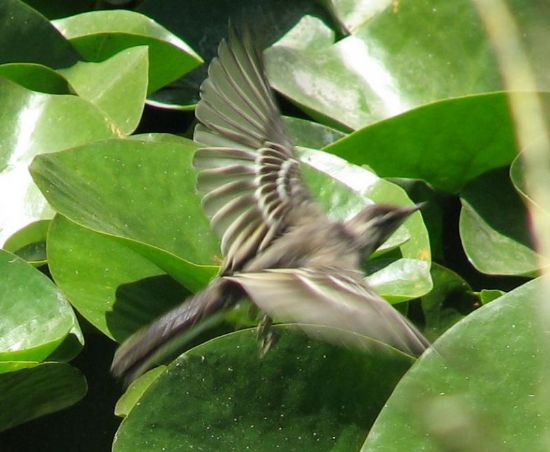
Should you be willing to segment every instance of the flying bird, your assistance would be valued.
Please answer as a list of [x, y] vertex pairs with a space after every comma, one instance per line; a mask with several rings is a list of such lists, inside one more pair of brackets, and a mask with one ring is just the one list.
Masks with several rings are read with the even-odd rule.
[[[361, 261], [379, 247], [419, 206], [402, 207], [376, 204], [370, 205], [345, 222], [331, 220], [317, 204], [304, 183], [294, 147], [286, 131], [271, 88], [268, 83], [261, 54], [254, 45], [250, 34], [239, 35], [230, 27], [228, 40], [220, 43], [218, 55], [210, 64], [207, 78], [201, 86], [201, 98], [196, 109], [196, 116], [200, 123], [195, 130], [195, 140], [207, 146], [197, 150], [193, 161], [198, 173], [197, 189], [203, 194], [203, 206], [214, 230], [220, 237], [224, 259], [219, 275], [207, 287], [129, 338], [115, 353], [112, 368], [113, 374], [132, 380], [157, 363], [179, 344], [188, 331], [231, 306], [244, 297], [248, 297], [265, 315], [263, 337], [265, 348], [270, 346], [269, 319], [276, 317], [304, 324], [335, 327], [387, 343], [409, 354], [421, 354], [430, 344], [411, 323], [369, 287], [360, 268]], [[332, 328], [311, 329], [322, 336]]]

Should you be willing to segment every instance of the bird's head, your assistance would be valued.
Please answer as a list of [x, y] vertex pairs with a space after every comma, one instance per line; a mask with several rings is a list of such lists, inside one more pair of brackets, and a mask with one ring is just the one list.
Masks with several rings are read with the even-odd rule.
[[424, 204], [418, 204], [411, 207], [403, 207], [385, 204], [374, 204], [366, 207], [356, 215], [345, 223], [345, 227], [355, 240], [364, 255], [368, 256], [387, 240], [410, 215], [421, 208]]

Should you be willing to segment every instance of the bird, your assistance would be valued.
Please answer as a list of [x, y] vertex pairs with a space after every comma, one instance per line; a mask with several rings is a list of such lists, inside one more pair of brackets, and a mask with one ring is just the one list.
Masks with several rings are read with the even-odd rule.
[[113, 375], [132, 381], [181, 345], [188, 333], [237, 303], [241, 298], [249, 298], [264, 316], [260, 329], [264, 352], [276, 341], [270, 326], [273, 318], [281, 318], [304, 326], [305, 331], [333, 341], [335, 329], [344, 330], [389, 344], [409, 354], [420, 355], [430, 345], [417, 328], [367, 285], [360, 263], [378, 248], [408, 217], [419, 209], [419, 205], [403, 207], [385, 204], [371, 204], [346, 221], [332, 220], [317, 204], [304, 181], [295, 149], [286, 131], [276, 99], [267, 79], [263, 58], [250, 32], [239, 33], [231, 26], [227, 38], [221, 41], [217, 55], [209, 65], [208, 74], [200, 89], [200, 99], [194, 112], [198, 121], [193, 138], [204, 146], [196, 151], [192, 162], [198, 172], [197, 189], [203, 195], [202, 204], [213, 229], [220, 237], [223, 260], [218, 276], [205, 288], [127, 339], [116, 351], [112, 366]]

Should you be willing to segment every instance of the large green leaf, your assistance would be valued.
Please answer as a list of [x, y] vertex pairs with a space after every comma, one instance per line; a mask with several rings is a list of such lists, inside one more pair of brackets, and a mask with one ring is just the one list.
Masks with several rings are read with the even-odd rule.
[[191, 70], [202, 63], [202, 59], [183, 41], [153, 20], [136, 12], [119, 10], [94, 11], [54, 21], [53, 23], [57, 28], [75, 47], [86, 60], [97, 62], [102, 61], [129, 47], [147, 45], [149, 49], [149, 78], [148, 92], [153, 92]]
[[546, 301], [541, 298], [542, 280], [534, 280], [484, 306], [447, 331], [434, 345], [437, 352], [426, 353], [402, 379], [385, 406], [373, 427], [362, 450], [379, 452], [420, 450], [427, 451], [458, 450], [470, 451], [497, 450], [515, 451], [526, 450], [547, 450], [549, 428], [546, 392], [547, 378], [545, 363], [547, 359], [547, 327], [544, 323], [543, 310], [547, 310]]
[[46, 363], [26, 363], [10, 372], [0, 373], [0, 431], [10, 428], [27, 421], [65, 408], [77, 402], [86, 394], [87, 386], [84, 376], [75, 368], [67, 364], [50, 362]]
[[[491, 42], [472, 2], [468, 0], [449, 2], [442, 0], [420, 0], [413, 2], [331, 2], [336, 16], [348, 22], [349, 15], [355, 16], [351, 21], [352, 34], [336, 42], [326, 39], [327, 27], [321, 21], [304, 17], [291, 32], [267, 52], [270, 80], [277, 89], [318, 119], [354, 129], [439, 100], [497, 91], [504, 89]], [[518, 16], [523, 37], [535, 50], [529, 50], [534, 62], [535, 75], [541, 90], [550, 90], [548, 51], [539, 41], [548, 38], [541, 31], [543, 23], [539, 6], [525, 0], [509, 1], [512, 11]], [[531, 89], [520, 82], [514, 82], [513, 89]], [[314, 45], [304, 45], [304, 41], [318, 43]]]
[[90, 63], [80, 62], [67, 69], [59, 71], [70, 83], [75, 92], [81, 97], [89, 101], [110, 118], [119, 130], [119, 135], [127, 135], [133, 132], [139, 123], [145, 100], [148, 82], [148, 49], [144, 46], [140, 46], [121, 51], [110, 58], [100, 63]]
[[59, 96], [42, 94], [30, 91], [8, 80], [0, 78], [0, 163], [0, 193], [10, 195], [0, 196], [0, 243], [16, 231], [31, 222], [41, 219], [50, 218], [53, 214], [49, 206], [34, 184], [28, 172], [28, 166], [34, 156], [43, 153], [50, 152], [113, 136], [113, 130], [107, 118], [88, 102], [75, 96]]
[[489, 274], [516, 275], [527, 275], [536, 272], [539, 267], [539, 257], [534, 250], [527, 222], [527, 212], [519, 196], [514, 189], [508, 175], [508, 169], [504, 168], [484, 174], [469, 184], [461, 193], [462, 208], [460, 218], [460, 235], [464, 249], [470, 261], [479, 271]]
[[70, 306], [63, 295], [51, 281], [43, 274], [21, 259], [10, 253], [0, 250], [0, 272], [2, 279], [0, 286], [0, 310], [2, 314], [2, 320], [0, 324], [0, 361], [41, 361], [48, 357], [66, 338], [70, 334], [74, 335], [82, 346], [83, 338], [75, 316]]
[[31, 171], [38, 185], [57, 211], [77, 223], [91, 229], [155, 246], [197, 264], [209, 264], [219, 251], [217, 240], [213, 235], [200, 205], [200, 200], [195, 190], [195, 172], [192, 166], [192, 155], [197, 146], [189, 140], [179, 139], [179, 143], [171, 142], [147, 142], [135, 140], [109, 140], [53, 154], [42, 155], [36, 158], [31, 167]]
[[20, 0], [1, 0], [0, 5], [0, 22], [2, 26], [0, 30], [0, 63], [26, 62], [37, 63], [57, 68], [70, 66], [77, 61], [78, 55], [70, 44], [51, 24], [47, 19]]
[[308, 338], [295, 328], [275, 327], [281, 334], [280, 342], [262, 359], [258, 358], [255, 330], [246, 330], [217, 338], [190, 350], [181, 356], [159, 377], [152, 383], [119, 428], [113, 448], [116, 452], [142, 450], [156, 451], [201, 448], [212, 450], [275, 450], [279, 448], [294, 450], [357, 450], [381, 407], [400, 377], [410, 364], [410, 358], [388, 347], [374, 348], [368, 353], [318, 342]]
[[[508, 101], [505, 92], [446, 100], [422, 107], [364, 128], [328, 146], [324, 149], [358, 165], [366, 164], [383, 177], [405, 177], [425, 180], [436, 188], [450, 192], [458, 192], [467, 183], [486, 171], [510, 164], [517, 152], [513, 123], [508, 106]], [[550, 96], [545, 94], [544, 99], [550, 104]]]

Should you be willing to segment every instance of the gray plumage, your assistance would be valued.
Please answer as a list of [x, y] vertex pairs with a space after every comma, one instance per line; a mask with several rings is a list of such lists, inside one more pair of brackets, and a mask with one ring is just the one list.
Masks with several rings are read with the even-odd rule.
[[[220, 274], [208, 287], [131, 337], [116, 352], [112, 368], [114, 374], [132, 379], [160, 361], [167, 351], [177, 346], [184, 334], [247, 295], [266, 315], [301, 323], [334, 327], [370, 337], [394, 346], [407, 353], [421, 354], [428, 345], [427, 340], [400, 314], [367, 285], [359, 263], [382, 244], [418, 207], [400, 207], [385, 205], [368, 206], [347, 222], [332, 221], [315, 203], [302, 180], [299, 164], [265, 75], [262, 59], [248, 35], [241, 39], [231, 29], [229, 39], [221, 42], [218, 54], [209, 67], [208, 77], [201, 87], [201, 99], [195, 112], [200, 123], [195, 130], [195, 140], [207, 146], [196, 151], [194, 165], [199, 171], [197, 187], [203, 195], [203, 206], [215, 232], [220, 236], [224, 260]], [[307, 330], [323, 332], [330, 329]]]

